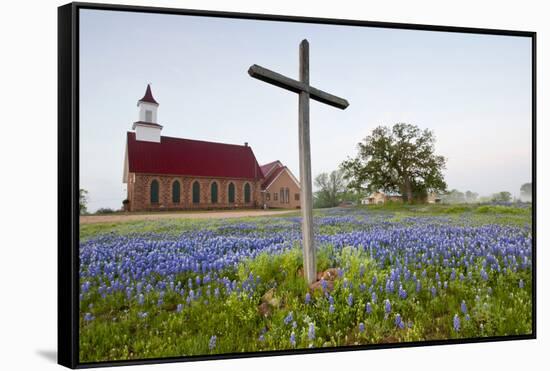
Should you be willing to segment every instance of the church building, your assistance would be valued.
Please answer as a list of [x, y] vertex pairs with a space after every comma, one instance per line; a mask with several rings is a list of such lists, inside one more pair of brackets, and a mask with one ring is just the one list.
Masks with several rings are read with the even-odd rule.
[[125, 210], [132, 211], [246, 208], [300, 208], [300, 190], [299, 183], [291, 172], [278, 160], [260, 167], [250, 146], [246, 142], [242, 145], [229, 144], [163, 136], [161, 134], [163, 127], [157, 120], [158, 103], [153, 97], [150, 85], [148, 85], [144, 96], [138, 102], [139, 119], [132, 126], [132, 131], [127, 132], [123, 177], [123, 182], [127, 184], [127, 198], [124, 202]]

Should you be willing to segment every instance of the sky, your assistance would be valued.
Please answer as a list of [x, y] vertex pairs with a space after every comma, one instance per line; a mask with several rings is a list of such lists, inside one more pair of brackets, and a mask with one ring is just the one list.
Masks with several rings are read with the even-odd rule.
[[298, 177], [298, 95], [252, 78], [246, 72], [253, 63], [298, 79], [298, 45], [304, 37], [310, 42], [310, 82], [312, 86], [347, 99], [351, 105], [344, 111], [315, 101], [310, 102], [312, 176], [336, 169], [342, 161], [357, 154], [357, 144], [377, 126], [404, 122], [432, 130], [436, 138], [436, 153], [448, 158], [444, 176], [450, 189], [469, 190], [484, 195], [506, 190], [519, 197], [519, 186], [531, 180], [531, 39], [524, 37], [295, 23], [93, 10], [80, 10], [80, 187], [88, 190], [88, 210], [92, 212], [102, 207], [118, 209], [126, 197], [126, 186], [122, 182], [126, 133], [138, 119], [137, 103], [149, 82], [158, 104], [158, 123], [164, 126], [161, 135], [236, 144], [249, 142], [260, 165], [279, 159]]

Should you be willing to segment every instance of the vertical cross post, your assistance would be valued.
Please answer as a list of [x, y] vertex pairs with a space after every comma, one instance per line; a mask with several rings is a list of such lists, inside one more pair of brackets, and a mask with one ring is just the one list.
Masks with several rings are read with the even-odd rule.
[[301, 191], [300, 198], [302, 217], [302, 240], [304, 263], [304, 276], [308, 284], [316, 282], [316, 261], [313, 230], [312, 189], [309, 113], [309, 106], [310, 98], [325, 104], [341, 109], [346, 109], [349, 105], [347, 100], [318, 89], [309, 85], [309, 42], [305, 39], [300, 43], [299, 56], [299, 80], [295, 80], [258, 65], [252, 65], [248, 71], [250, 76], [257, 79], [298, 94], [299, 98], [299, 151], [300, 183]]
[[[301, 197], [302, 225], [302, 240], [304, 260], [304, 276], [309, 284], [316, 282], [316, 257], [314, 244], [313, 225], [312, 198], [311, 161], [310, 142], [310, 136], [309, 107], [310, 95], [308, 91], [301, 91], [299, 94], [299, 158]], [[299, 53], [299, 79], [304, 85], [309, 86], [309, 44], [307, 40], [303, 40], [300, 44]]]

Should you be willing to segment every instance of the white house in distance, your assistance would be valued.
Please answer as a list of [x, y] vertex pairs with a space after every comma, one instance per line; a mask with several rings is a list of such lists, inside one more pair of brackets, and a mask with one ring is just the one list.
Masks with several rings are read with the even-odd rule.
[[361, 202], [362, 205], [377, 205], [384, 204], [389, 201], [400, 202], [402, 202], [402, 196], [399, 194], [388, 194], [381, 192], [373, 192], [368, 196], [362, 199]]
[[[374, 192], [361, 200], [361, 205], [379, 205], [384, 204], [389, 201], [396, 202], [402, 202], [402, 195], [395, 193], [391, 194], [387, 194], [383, 192]], [[430, 204], [441, 203], [441, 196], [435, 193], [430, 193], [425, 201]]]

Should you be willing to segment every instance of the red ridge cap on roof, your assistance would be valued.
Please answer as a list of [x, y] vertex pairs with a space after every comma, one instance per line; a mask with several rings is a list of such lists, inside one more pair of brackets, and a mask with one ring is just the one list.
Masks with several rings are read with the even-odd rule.
[[145, 95], [137, 102], [146, 102], [156, 104], [158, 105], [158, 103], [153, 97], [151, 89], [150, 84], [148, 84], [146, 90]]
[[260, 166], [261, 169], [264, 177], [265, 177], [269, 176], [270, 172], [274, 169], [277, 164], [281, 167], [283, 166], [281, 162], [278, 160], [276, 160], [271, 162]]

